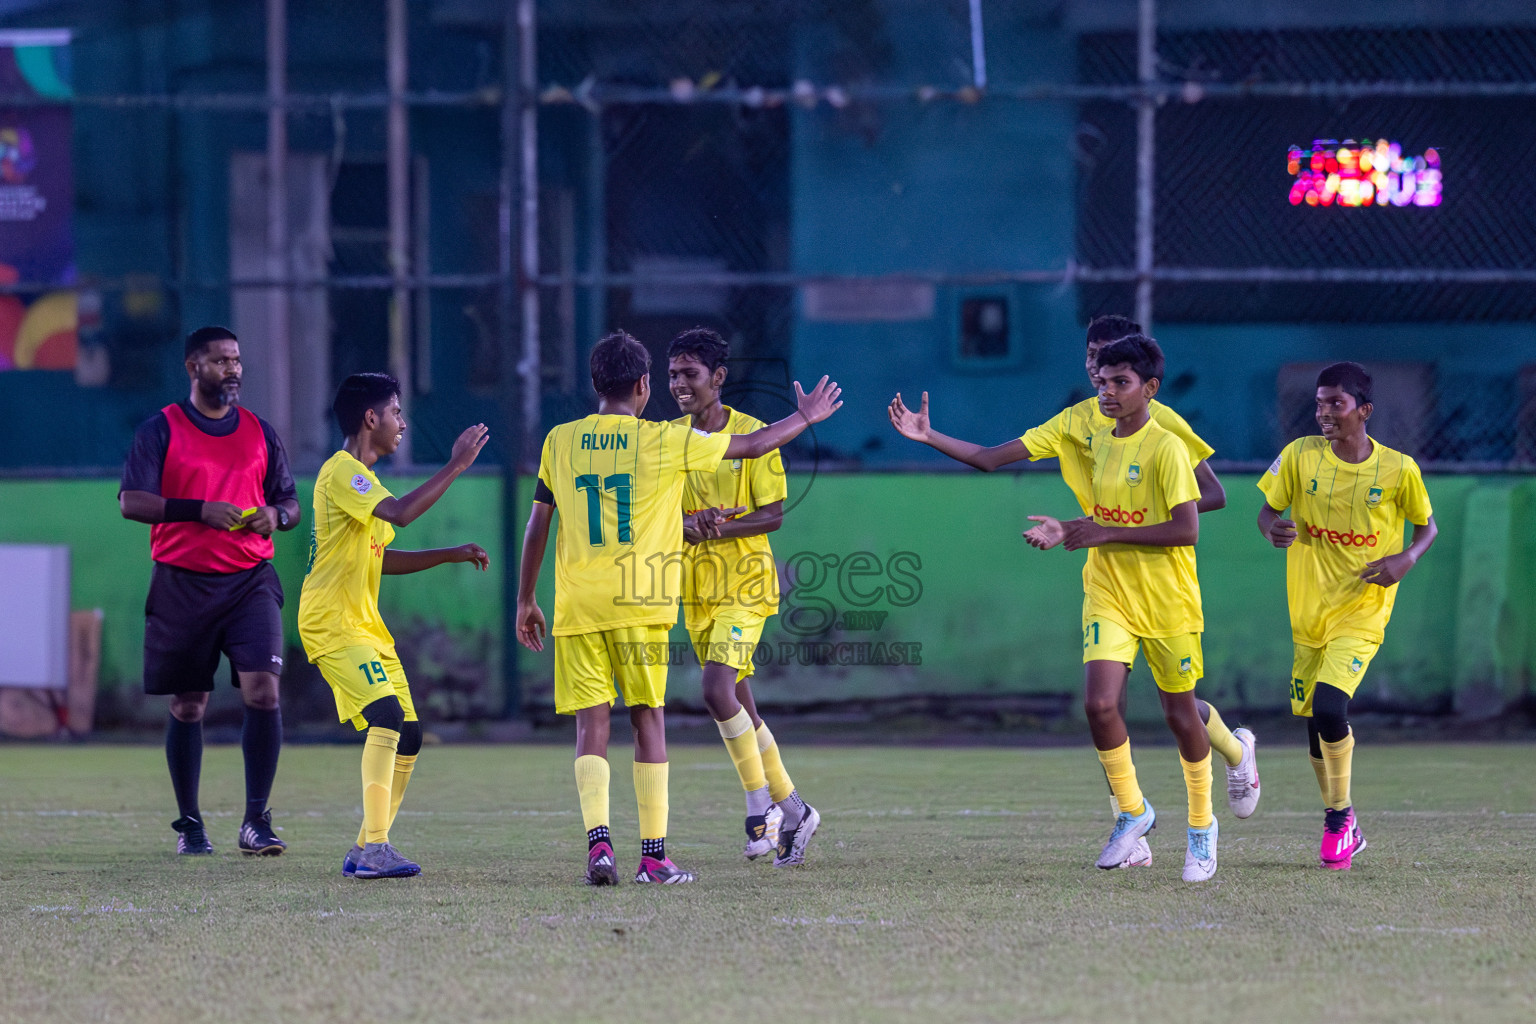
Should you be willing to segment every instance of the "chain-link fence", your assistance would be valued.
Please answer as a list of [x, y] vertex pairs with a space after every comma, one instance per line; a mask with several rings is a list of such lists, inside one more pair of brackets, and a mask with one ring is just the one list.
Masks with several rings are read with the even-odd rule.
[[[410, 382], [414, 462], [441, 458], [465, 415], [502, 421], [497, 458], [530, 458], [542, 427], [589, 406], [584, 355], [597, 336], [622, 325], [661, 351], [677, 329], [709, 323], [734, 340], [742, 385], [759, 381], [756, 367], [813, 364], [828, 349], [886, 367], [908, 331], [982, 392], [1010, 387], [1054, 399], [1076, 378], [1071, 336], [1096, 312], [1138, 312], [1167, 344], [1192, 414], [1226, 418], [1206, 335], [1228, 338], [1221, 372], [1240, 375], [1251, 424], [1222, 438], [1221, 457], [1258, 460], [1305, 426], [1305, 367], [1350, 354], [1381, 367], [1414, 427], [1394, 437], [1435, 463], [1526, 464], [1536, 452], [1531, 364], [1536, 358], [1536, 213], [1521, 187], [1536, 146], [1536, 24], [1417, 24], [1410, 4], [1390, 28], [1295, 18], [1281, 29], [1228, 16], [1217, 30], [1179, 7], [1175, 23], [1138, 28], [1136, 5], [896, 0], [648, 3], [463, 0], [294, 6], [253, 0], [194, 11], [78, 3], [20, 4], [0, 18], [10, 46], [0, 101], [10, 123], [4, 297], [15, 324], [0, 356], [12, 369], [73, 369], [73, 375], [4, 373], [0, 389], [27, 436], [3, 456], [11, 466], [114, 465], [134, 424], [182, 387], [176, 337], [199, 322], [232, 322], [248, 341], [252, 406], [279, 410], [298, 462], [314, 466], [336, 441], [326, 415], [329, 391], [347, 371], [388, 366]], [[72, 156], [73, 239], [69, 267], [41, 266], [15, 247], [29, 179], [51, 173], [60, 137]], [[897, 467], [907, 457], [865, 435], [832, 446], [850, 465]], [[60, 409], [88, 405], [94, 428], [68, 443], [52, 428]], [[40, 49], [51, 47], [54, 76], [38, 75]], [[61, 38], [36, 36], [40, 25], [73, 25]], [[274, 65], [273, 10], [286, 15]], [[78, 348], [38, 344], [49, 329]], [[286, 168], [277, 200], [268, 182], [279, 163]], [[188, 34], [200, 17], [217, 31]]]

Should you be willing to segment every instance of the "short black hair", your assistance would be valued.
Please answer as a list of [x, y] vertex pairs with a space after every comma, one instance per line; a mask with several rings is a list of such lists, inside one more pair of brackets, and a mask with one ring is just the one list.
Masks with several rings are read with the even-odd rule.
[[386, 373], [356, 373], [347, 377], [339, 387], [333, 403], [333, 412], [344, 437], [353, 437], [361, 431], [365, 414], [369, 409], [376, 409], [401, 393], [401, 388], [397, 379]]
[[1357, 405], [1372, 404], [1373, 380], [1370, 374], [1361, 364], [1351, 361], [1345, 361], [1332, 364], [1324, 368], [1318, 375], [1316, 384], [1317, 388], [1330, 387], [1338, 387], [1355, 398]]
[[589, 362], [593, 386], [599, 397], [610, 397], [631, 391], [637, 381], [649, 374], [651, 363], [650, 354], [643, 344], [625, 331], [618, 330], [601, 339], [593, 348]]
[[238, 340], [233, 332], [225, 327], [213, 325], [198, 328], [187, 335], [184, 345], [184, 359], [190, 359], [204, 349], [209, 343], [222, 340]]
[[725, 364], [729, 356], [729, 345], [716, 330], [704, 327], [696, 327], [685, 331], [676, 336], [668, 347], [668, 360], [681, 356], [693, 358], [702, 364], [712, 373]]
[[1126, 364], [1145, 382], [1153, 379], [1162, 380], [1165, 370], [1164, 354], [1156, 341], [1140, 333], [1136, 333], [1109, 343], [1099, 350], [1095, 365], [1101, 369], [1106, 366]]
[[1105, 314], [1093, 318], [1088, 324], [1085, 344], [1092, 344], [1096, 342], [1111, 342], [1134, 335], [1140, 335], [1144, 332], [1141, 325], [1128, 317], [1117, 314]]

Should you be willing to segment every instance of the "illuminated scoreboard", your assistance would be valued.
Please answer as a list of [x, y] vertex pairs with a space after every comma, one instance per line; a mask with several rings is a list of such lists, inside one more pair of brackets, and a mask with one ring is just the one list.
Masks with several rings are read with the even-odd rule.
[[1293, 177], [1288, 198], [1291, 205], [1358, 207], [1433, 207], [1441, 205], [1443, 180], [1440, 153], [1433, 147], [1416, 156], [1405, 156], [1399, 143], [1386, 140], [1347, 140], [1316, 139], [1308, 150], [1292, 145], [1288, 150], [1287, 173]]

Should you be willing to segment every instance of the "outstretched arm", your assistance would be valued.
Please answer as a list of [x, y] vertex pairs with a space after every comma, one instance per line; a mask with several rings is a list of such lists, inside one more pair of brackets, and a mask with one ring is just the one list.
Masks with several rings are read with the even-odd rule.
[[471, 543], [456, 547], [415, 551], [401, 551], [386, 549], [383, 559], [382, 573], [388, 575], [403, 575], [422, 571], [444, 564], [467, 562], [473, 563], [479, 570], [484, 571], [488, 568], [488, 555], [479, 545]]
[[1015, 438], [999, 445], [988, 447], [951, 437], [932, 429], [929, 416], [929, 398], [927, 392], [923, 392], [919, 410], [914, 412], [907, 408], [899, 392], [888, 406], [888, 414], [893, 427], [905, 437], [929, 445], [947, 456], [985, 472], [990, 472], [1002, 466], [1029, 459], [1030, 454], [1022, 440]]
[[1432, 545], [1438, 533], [1438, 528], [1432, 514], [1424, 525], [1415, 524], [1408, 547], [1404, 551], [1368, 562], [1359, 577], [1366, 582], [1385, 587], [1391, 586], [1401, 581]]
[[547, 624], [543, 613], [537, 603], [535, 590], [546, 548], [550, 525], [555, 508], [552, 504], [535, 501], [526, 527], [519, 570], [519, 582], [516, 607], [516, 628], [518, 641], [530, 650], [541, 651]]
[[1195, 475], [1200, 495], [1197, 505], [1197, 510], [1201, 514], [1226, 508], [1227, 500], [1225, 490], [1219, 479], [1207, 460], [1202, 460], [1195, 468]]
[[809, 426], [829, 418], [842, 404], [840, 386], [824, 375], [809, 395], [803, 391], [798, 380], [793, 384], [797, 399], [797, 412], [750, 434], [734, 434], [722, 458], [730, 460], [760, 458], [788, 443]]
[[374, 507], [373, 515], [396, 526], [404, 527], [415, 521], [439, 500], [455, 479], [472, 465], [488, 439], [488, 429], [481, 423], [465, 430], [455, 442], [448, 463], [424, 483], [404, 496], [384, 498]]

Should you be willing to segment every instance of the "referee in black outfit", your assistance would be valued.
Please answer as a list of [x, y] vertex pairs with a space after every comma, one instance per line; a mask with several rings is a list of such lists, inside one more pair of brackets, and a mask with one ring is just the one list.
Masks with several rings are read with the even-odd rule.
[[144, 682], [146, 693], [171, 696], [165, 752], [180, 816], [172, 825], [178, 835], [178, 854], [213, 854], [199, 805], [203, 718], [221, 653], [229, 657], [245, 705], [242, 735], [247, 801], [237, 843], [243, 853], [277, 855], [287, 847], [274, 833], [267, 805], [282, 743], [279, 686], [283, 652], [281, 584], [271, 564], [273, 531], [293, 529], [301, 512], [284, 448], [270, 425], [238, 406], [242, 373], [238, 340], [228, 329], [209, 325], [192, 332], [185, 342], [185, 365], [191, 384], [189, 399], [168, 405], [138, 427], [122, 476], [119, 500], [123, 517], [150, 524], [153, 571], [146, 607]]

